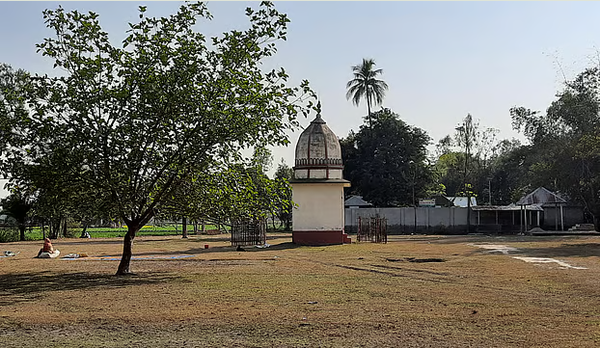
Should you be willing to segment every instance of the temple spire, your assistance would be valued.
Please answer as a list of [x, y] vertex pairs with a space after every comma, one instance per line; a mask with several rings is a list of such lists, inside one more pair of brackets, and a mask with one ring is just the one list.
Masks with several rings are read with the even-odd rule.
[[315, 110], [316, 108], [317, 114], [315, 118], [312, 122], [315, 123], [325, 123], [325, 122], [321, 117], [321, 106], [320, 99], [317, 104]]

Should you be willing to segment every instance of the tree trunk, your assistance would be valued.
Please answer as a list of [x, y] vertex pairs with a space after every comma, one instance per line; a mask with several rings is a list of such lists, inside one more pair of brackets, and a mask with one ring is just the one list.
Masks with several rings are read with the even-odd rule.
[[202, 226], [201, 230], [201, 234], [205, 234], [206, 228], [206, 226], [205, 221], [202, 221], [202, 225], [200, 226]]
[[467, 191], [467, 229], [467, 233], [468, 235], [471, 231], [471, 208], [470, 191]]
[[129, 275], [133, 273], [130, 270], [130, 264], [132, 253], [133, 241], [136, 235], [140, 228], [139, 224], [130, 223], [128, 226], [128, 230], [124, 238], [122, 258], [121, 258], [116, 275]]
[[371, 108], [369, 96], [367, 96], [367, 101], [368, 115], [369, 127], [372, 131], [372, 125], [371, 112]]
[[26, 228], [25, 223], [19, 223], [20, 241], [25, 241], [25, 232]]
[[50, 220], [49, 229], [49, 238], [52, 239], [57, 239], [59, 238], [61, 218], [55, 218]]
[[198, 222], [195, 218], [193, 221], [193, 227], [194, 235], [197, 235], [198, 233]]
[[82, 233], [80, 237], [81, 238], [88, 238], [89, 235], [86, 232], [88, 227], [88, 223], [86, 220], [83, 224], [83, 228]]
[[62, 237], [66, 237], [67, 233], [67, 219], [66, 217], [62, 219], [61, 218], [62, 224], [61, 232], [62, 236]]
[[186, 239], [188, 238], [187, 227], [187, 219], [188, 218], [184, 217], [182, 219], [182, 238]]
[[600, 216], [596, 214], [592, 214], [593, 218], [594, 227], [595, 231], [596, 231], [600, 232]]
[[285, 218], [285, 230], [287, 231], [291, 231], [292, 229], [292, 218], [288, 216], [288, 217]]

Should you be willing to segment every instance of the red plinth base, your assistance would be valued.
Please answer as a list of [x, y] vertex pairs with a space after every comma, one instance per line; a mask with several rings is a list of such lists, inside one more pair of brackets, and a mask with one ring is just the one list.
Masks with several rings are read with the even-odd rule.
[[333, 231], [293, 231], [292, 236], [294, 244], [303, 245], [315, 246], [324, 245], [334, 245], [338, 244], [351, 243], [351, 239], [342, 231]]
[[352, 238], [348, 237], [348, 235], [344, 233], [343, 235], [344, 239], [344, 244], [351, 244], [351, 239]]

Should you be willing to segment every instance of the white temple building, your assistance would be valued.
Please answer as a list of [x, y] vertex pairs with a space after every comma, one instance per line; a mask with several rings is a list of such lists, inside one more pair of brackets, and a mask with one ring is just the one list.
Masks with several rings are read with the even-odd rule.
[[350, 243], [350, 239], [344, 232], [344, 187], [350, 187], [350, 182], [343, 179], [342, 171], [343, 167], [340, 144], [337, 137], [326, 124], [319, 112], [315, 118], [299, 137], [295, 152], [294, 179], [290, 181], [292, 188], [292, 199], [296, 206], [293, 212], [293, 243], [303, 245], [325, 245]]

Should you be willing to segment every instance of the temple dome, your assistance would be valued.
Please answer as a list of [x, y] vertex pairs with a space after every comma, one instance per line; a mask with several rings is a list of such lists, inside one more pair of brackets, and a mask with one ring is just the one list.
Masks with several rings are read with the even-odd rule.
[[316, 117], [310, 124], [301, 134], [298, 140], [295, 151], [295, 158], [294, 175], [295, 179], [342, 179], [342, 172], [343, 166], [341, 152], [341, 147], [337, 137], [322, 118], [319, 111]]

